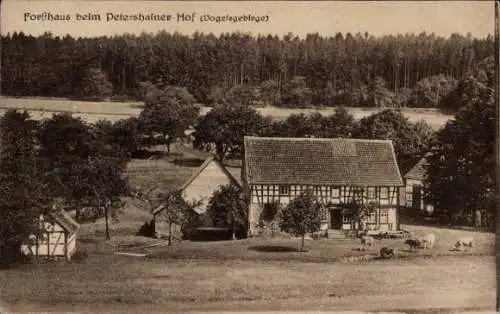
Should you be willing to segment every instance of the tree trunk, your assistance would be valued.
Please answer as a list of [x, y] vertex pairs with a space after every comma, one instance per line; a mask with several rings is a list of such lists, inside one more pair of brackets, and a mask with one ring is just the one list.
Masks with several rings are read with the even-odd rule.
[[109, 226], [108, 211], [108, 206], [105, 206], [105, 226], [106, 240], [110, 240]]
[[232, 240], [236, 240], [235, 231], [235, 220], [236, 219], [232, 218], [232, 231], [231, 229], [232, 235]]
[[216, 154], [219, 160], [220, 161], [222, 162], [224, 158], [224, 151], [223, 144], [219, 143], [217, 144], [216, 145]]
[[303, 233], [302, 236], [301, 243], [301, 247], [300, 251], [303, 252], [304, 252], [304, 247], [305, 237], [305, 233]]
[[172, 224], [173, 223], [169, 222], [169, 229], [168, 242], [168, 246], [171, 246], [172, 242], [171, 240], [172, 236]]

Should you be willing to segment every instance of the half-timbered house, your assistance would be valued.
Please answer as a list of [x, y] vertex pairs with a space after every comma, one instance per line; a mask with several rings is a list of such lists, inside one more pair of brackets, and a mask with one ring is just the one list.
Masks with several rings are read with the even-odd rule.
[[40, 231], [38, 235], [32, 235], [30, 238], [30, 242], [21, 246], [21, 252], [26, 255], [38, 258], [51, 259], [63, 259], [70, 260], [76, 249], [76, 238], [79, 225], [67, 212], [62, 210], [39, 216], [39, 225]]
[[406, 207], [414, 209], [419, 211], [431, 213], [434, 209], [432, 204], [426, 202], [424, 198], [423, 188], [423, 184], [426, 174], [426, 167], [428, 163], [426, 158], [422, 158], [414, 165], [404, 176], [405, 181], [406, 199]]
[[312, 190], [318, 199], [326, 205], [322, 220], [322, 230], [334, 229], [341, 230], [359, 229], [358, 224], [350, 220], [344, 212], [345, 205], [354, 201], [365, 203], [369, 202], [375, 204], [376, 209], [369, 216], [364, 223], [368, 229], [390, 231], [399, 229], [398, 209], [401, 202], [401, 196], [404, 192], [403, 182], [398, 166], [392, 142], [388, 140], [296, 138], [244, 137], [245, 158], [242, 176], [243, 185], [249, 200], [249, 225], [250, 235], [258, 233], [259, 219], [265, 204], [276, 203], [286, 205], [290, 200], [306, 190]]

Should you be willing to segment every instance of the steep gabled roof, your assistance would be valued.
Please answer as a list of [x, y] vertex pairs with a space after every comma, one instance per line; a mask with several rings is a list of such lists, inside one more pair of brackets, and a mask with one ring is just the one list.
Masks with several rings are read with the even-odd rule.
[[58, 210], [50, 213], [49, 216], [65, 230], [69, 233], [72, 234], [76, 232], [79, 228], [80, 226], [66, 211], [62, 210]]
[[208, 157], [205, 161], [196, 171], [179, 189], [182, 191], [190, 185], [203, 171], [211, 162], [215, 162], [223, 172], [227, 175], [231, 182], [235, 184], [239, 187], [241, 187], [240, 183], [238, 181], [227, 169], [220, 161], [213, 156]]
[[404, 179], [424, 180], [426, 172], [425, 168], [428, 163], [426, 158], [423, 158], [419, 160], [419, 161], [414, 167], [410, 169], [404, 177], [406, 178]]
[[246, 181], [250, 184], [287, 184], [371, 186], [402, 186], [403, 182], [398, 166], [392, 142], [387, 140], [342, 139], [300, 138], [249, 137], [244, 137], [245, 151], [245, 167]]
[[[218, 166], [224, 173], [232, 183], [241, 188], [241, 184], [239, 182], [225, 166], [217, 159], [213, 156], [208, 157], [205, 161], [196, 171], [178, 190], [183, 191], [196, 179], [211, 162], [215, 162]], [[155, 215], [161, 211], [162, 211], [164, 207], [165, 206], [161, 205], [159, 206], [153, 210], [153, 215]]]

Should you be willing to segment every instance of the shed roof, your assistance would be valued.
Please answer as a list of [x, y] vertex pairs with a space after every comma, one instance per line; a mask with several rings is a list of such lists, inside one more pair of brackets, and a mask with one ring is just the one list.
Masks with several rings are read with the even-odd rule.
[[419, 160], [417, 164], [408, 171], [404, 177], [406, 178], [404, 179], [424, 180], [426, 172], [425, 166], [426, 167], [428, 163], [426, 158], [423, 158]]
[[403, 183], [397, 162], [392, 142], [388, 140], [345, 139], [339, 138], [332, 139], [314, 138], [287, 138], [265, 137], [244, 137], [245, 149], [245, 171], [246, 179], [249, 184], [292, 184], [325, 185], [374, 186], [402, 186]]
[[[204, 162], [193, 174], [178, 190], [182, 191], [186, 189], [203, 171], [210, 163], [215, 162], [224, 173], [229, 179], [232, 183], [239, 187], [241, 187], [240, 183], [233, 175], [223, 164], [223, 163], [213, 156], [209, 156]], [[155, 215], [160, 212], [164, 209], [164, 208], [163, 204], [159, 206], [153, 210], [153, 215]]]
[[57, 223], [61, 225], [64, 230], [71, 234], [75, 233], [79, 228], [80, 226], [66, 211], [62, 210], [57, 210], [59, 211], [54, 211], [49, 213], [49, 216]]
[[211, 162], [215, 162], [219, 167], [226, 175], [230, 180], [233, 183], [240, 187], [241, 187], [239, 182], [225, 166], [217, 159], [213, 156], [208, 157], [205, 161], [187, 181], [179, 188], [181, 191], [187, 188], [203, 171]]

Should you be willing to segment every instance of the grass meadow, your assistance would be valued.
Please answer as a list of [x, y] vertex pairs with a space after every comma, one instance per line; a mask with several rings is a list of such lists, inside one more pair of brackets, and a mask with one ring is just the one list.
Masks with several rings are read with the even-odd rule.
[[[79, 117], [91, 123], [104, 119], [115, 121], [139, 115], [143, 104], [140, 102], [96, 102], [78, 101], [63, 99], [0, 97], [0, 114], [11, 108], [15, 108], [28, 110], [32, 115], [34, 119], [50, 118], [53, 113], [67, 111], [72, 112], [74, 116]], [[415, 122], [420, 120], [424, 120], [430, 124], [434, 129], [438, 129], [445, 124], [450, 119], [454, 116], [444, 114], [434, 109], [405, 108], [403, 111], [410, 121]], [[265, 116], [270, 116], [276, 119], [284, 119], [293, 113], [306, 113], [318, 112], [325, 115], [333, 114], [336, 108], [301, 109], [280, 108], [269, 106], [256, 109]], [[347, 108], [354, 117], [357, 120], [375, 113], [381, 109], [374, 108]], [[204, 114], [211, 109], [208, 107], [202, 107], [201, 114]]]

